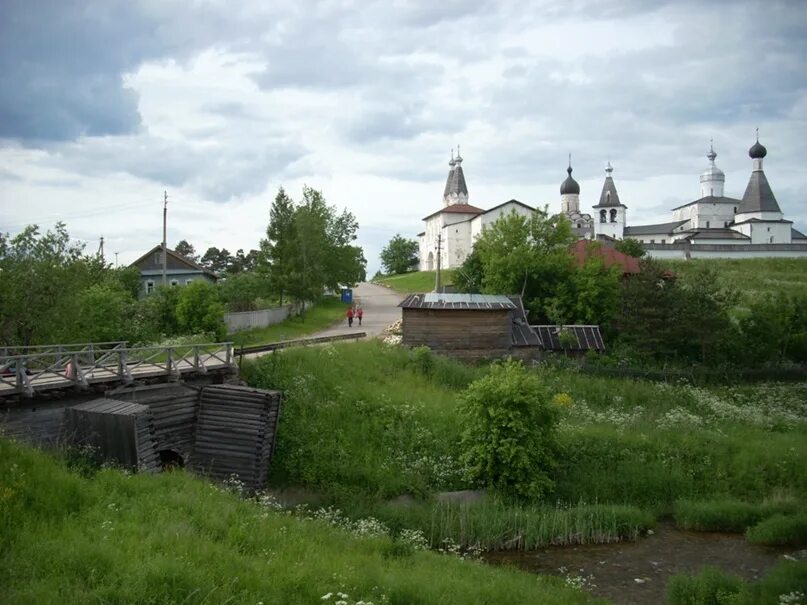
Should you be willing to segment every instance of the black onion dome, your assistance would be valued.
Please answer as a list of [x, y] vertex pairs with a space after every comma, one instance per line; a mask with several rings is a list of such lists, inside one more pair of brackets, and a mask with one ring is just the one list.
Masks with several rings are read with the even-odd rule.
[[572, 169], [570, 165], [567, 169], [568, 176], [562, 184], [560, 188], [560, 195], [569, 194], [580, 194], [580, 187], [578, 183], [571, 177]]
[[764, 158], [767, 154], [767, 149], [761, 144], [757, 141], [749, 150], [749, 154], [750, 158], [755, 159], [759, 159]]

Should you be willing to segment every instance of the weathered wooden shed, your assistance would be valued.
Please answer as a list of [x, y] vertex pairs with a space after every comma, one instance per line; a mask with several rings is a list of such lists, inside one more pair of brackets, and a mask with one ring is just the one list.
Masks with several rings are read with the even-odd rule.
[[[523, 318], [523, 307], [508, 296], [450, 293], [411, 294], [399, 306], [402, 310], [402, 344], [410, 346], [427, 346], [436, 351], [453, 357], [470, 360], [501, 357], [510, 353], [514, 346], [535, 346], [538, 342]], [[513, 324], [519, 318], [521, 325]]]

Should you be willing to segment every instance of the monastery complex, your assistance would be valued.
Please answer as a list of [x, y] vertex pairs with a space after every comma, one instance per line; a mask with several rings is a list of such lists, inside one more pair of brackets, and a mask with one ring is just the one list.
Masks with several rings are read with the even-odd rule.
[[[627, 207], [620, 199], [609, 162], [598, 203], [592, 206], [592, 215], [580, 210], [580, 186], [572, 176], [573, 171], [570, 160], [566, 178], [560, 186], [560, 210], [571, 222], [573, 232], [580, 238], [605, 241], [632, 238], [642, 242], [649, 255], [658, 258], [718, 258], [807, 257], [807, 236], [794, 229], [791, 221], [785, 219], [763, 170], [767, 149], [757, 140], [749, 150], [752, 166], [751, 174], [742, 199], [724, 196], [725, 174], [714, 164], [717, 156], [712, 146], [707, 155], [709, 166], [700, 176], [700, 197], [672, 210], [672, 220], [666, 223], [647, 225], [627, 225]], [[528, 217], [535, 208], [514, 199], [485, 210], [471, 205], [462, 165], [463, 159], [459, 154], [451, 159], [441, 209], [424, 218], [424, 231], [419, 234], [420, 270], [436, 269], [438, 242], [440, 248], [442, 269], [460, 266], [471, 251], [474, 242], [484, 229], [511, 211]]]

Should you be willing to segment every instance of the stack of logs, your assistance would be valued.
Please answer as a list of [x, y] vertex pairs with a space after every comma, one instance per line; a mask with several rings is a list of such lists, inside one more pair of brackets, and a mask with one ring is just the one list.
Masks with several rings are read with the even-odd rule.
[[190, 467], [195, 471], [222, 482], [235, 475], [250, 492], [262, 489], [265, 485], [268, 472], [269, 462], [273, 452], [282, 394], [278, 391], [271, 391], [228, 385], [204, 386], [201, 395], [196, 425], [195, 445]]

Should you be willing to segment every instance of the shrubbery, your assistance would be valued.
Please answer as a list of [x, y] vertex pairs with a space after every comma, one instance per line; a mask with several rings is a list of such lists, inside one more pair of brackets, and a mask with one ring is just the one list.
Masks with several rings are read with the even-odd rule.
[[464, 459], [473, 477], [484, 485], [520, 498], [539, 499], [550, 491], [554, 484], [550, 476], [555, 463], [555, 431], [558, 419], [558, 409], [551, 404], [551, 396], [534, 373], [527, 372], [520, 362], [507, 360], [492, 367], [489, 374], [472, 383], [464, 394], [461, 409], [465, 417], [466, 427], [462, 437]]

